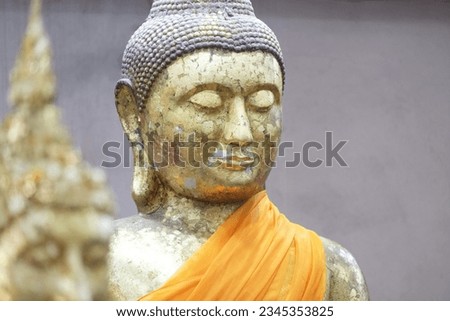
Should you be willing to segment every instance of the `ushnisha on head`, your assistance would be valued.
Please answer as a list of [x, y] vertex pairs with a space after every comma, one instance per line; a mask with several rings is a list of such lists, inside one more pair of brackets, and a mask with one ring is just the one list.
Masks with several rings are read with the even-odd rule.
[[[173, 151], [169, 153], [168, 166], [156, 165], [155, 157], [164, 157], [166, 151], [161, 141], [175, 139], [175, 134], [189, 135], [195, 133], [204, 139], [228, 146], [236, 146], [244, 148], [238, 153], [237, 160], [252, 162], [248, 156], [253, 151], [261, 157], [259, 148], [251, 150], [251, 143], [260, 143], [269, 135], [277, 142], [281, 131], [281, 99], [285, 75], [283, 59], [279, 43], [272, 30], [255, 16], [251, 2], [247, 0], [207, 0], [201, 1], [179, 0], [155, 0], [148, 18], [132, 36], [124, 53], [122, 69], [123, 78], [116, 85], [116, 106], [123, 126], [133, 147], [135, 162], [133, 185], [133, 197], [140, 213], [152, 213], [160, 206], [164, 197], [164, 186], [168, 186], [177, 193], [195, 199], [216, 202], [225, 202], [245, 200], [263, 188], [270, 169], [261, 164], [244, 168], [224, 169], [220, 166], [190, 166], [182, 168], [174, 166]], [[176, 150], [175, 154], [183, 159], [183, 151]], [[184, 119], [176, 118], [175, 114], [184, 114]], [[208, 129], [192, 124], [209, 125]], [[254, 109], [246, 109], [252, 101]], [[197, 152], [197, 156], [203, 158], [202, 152]], [[238, 107], [241, 100], [244, 108]]]

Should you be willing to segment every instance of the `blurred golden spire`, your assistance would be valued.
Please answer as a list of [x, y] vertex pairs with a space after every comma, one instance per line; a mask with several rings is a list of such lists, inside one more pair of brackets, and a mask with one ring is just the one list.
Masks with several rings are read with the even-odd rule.
[[12, 159], [22, 159], [30, 164], [34, 164], [42, 159], [47, 161], [51, 159], [73, 164], [79, 161], [78, 153], [72, 147], [70, 135], [61, 123], [58, 109], [54, 104], [56, 85], [55, 75], [52, 66], [52, 53], [51, 44], [44, 27], [41, 11], [41, 0], [31, 0], [28, 24], [24, 34], [20, 50], [17, 56], [15, 65], [10, 74], [9, 100], [14, 110], [5, 120], [2, 127], [5, 132], [4, 139], [3, 157], [8, 157]]
[[51, 65], [52, 57], [50, 42], [44, 28], [41, 12], [41, 0], [32, 0], [28, 25], [22, 43], [20, 51], [10, 77], [10, 87], [9, 100], [11, 105], [15, 107], [38, 109], [48, 104], [53, 102], [55, 95], [55, 76]]
[[[107, 216], [110, 221], [114, 210], [112, 195], [107, 185], [105, 173], [99, 169], [93, 168], [83, 161], [79, 152], [73, 147], [69, 133], [61, 123], [59, 109], [54, 105], [55, 91], [55, 77], [52, 67], [52, 57], [50, 41], [44, 29], [41, 13], [41, 0], [31, 0], [31, 7], [28, 24], [16, 62], [11, 74], [9, 99], [13, 109], [0, 125], [0, 300], [11, 299], [11, 293], [15, 286], [9, 278], [10, 265], [17, 259], [17, 255], [32, 241], [33, 234], [46, 233], [46, 228], [35, 230], [36, 224], [52, 224], [52, 216], [59, 215], [90, 213], [93, 221], [100, 216]], [[34, 280], [24, 278], [21, 282], [25, 284]], [[66, 226], [56, 226], [62, 229]]]
[[[40, 0], [31, 0], [31, 7], [28, 25], [16, 63], [11, 75], [10, 100], [15, 108], [0, 125], [0, 171], [7, 172], [0, 176], [0, 208], [7, 206], [4, 212], [11, 218], [23, 213], [14, 213], [10, 205], [4, 205], [12, 199], [2, 201], [1, 198], [13, 193], [20, 196], [13, 199], [22, 199], [23, 209], [34, 204], [46, 205], [49, 210], [53, 208], [90, 208], [103, 212], [112, 213], [113, 208], [109, 190], [106, 185], [106, 177], [101, 170], [92, 168], [83, 160], [78, 150], [73, 147], [70, 135], [61, 122], [59, 110], [54, 104], [55, 88], [55, 77], [51, 65], [51, 46], [42, 23]], [[6, 221], [0, 212], [0, 233]], [[34, 186], [31, 190], [26, 186]]]

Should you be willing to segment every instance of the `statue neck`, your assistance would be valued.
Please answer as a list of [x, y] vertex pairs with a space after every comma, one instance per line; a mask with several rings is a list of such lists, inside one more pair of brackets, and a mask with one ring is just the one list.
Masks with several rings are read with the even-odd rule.
[[209, 238], [226, 219], [241, 206], [244, 202], [217, 204], [190, 199], [179, 195], [171, 191], [167, 191], [167, 198], [165, 203], [162, 208], [162, 215], [158, 216], [163, 224], [172, 228], [188, 234], [192, 234], [200, 238]]

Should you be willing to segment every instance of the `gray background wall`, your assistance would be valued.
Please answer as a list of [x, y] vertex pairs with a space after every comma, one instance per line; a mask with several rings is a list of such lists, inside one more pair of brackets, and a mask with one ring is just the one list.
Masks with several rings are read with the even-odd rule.
[[[344, 245], [355, 255], [365, 274], [373, 300], [450, 300], [450, 279], [448, 275], [450, 263], [450, 149], [450, 4], [445, 1], [410, 1], [254, 0], [255, 11], [278, 35], [283, 48], [288, 72], [284, 103], [284, 141], [293, 141], [295, 145], [282, 160], [292, 160], [292, 153], [300, 151], [303, 144], [311, 140], [324, 141], [325, 131], [332, 131], [336, 140], [350, 140], [341, 153], [350, 166], [312, 169], [301, 166], [290, 169], [280, 166], [273, 171], [268, 186], [271, 198], [289, 217]], [[58, 79], [59, 93], [58, 104], [77, 145], [91, 164], [98, 166], [107, 158], [102, 155], [102, 145], [108, 141], [122, 141], [122, 132], [114, 109], [113, 88], [120, 75], [121, 54], [129, 37], [147, 15], [151, 1], [137, 0], [77, 0], [45, 0], [45, 21], [54, 46], [54, 63]], [[19, 0], [0, 0], [0, 118], [8, 112], [6, 97], [8, 79], [26, 22], [28, 1]], [[131, 169], [121, 167], [107, 170], [122, 217], [136, 213], [130, 195]]]

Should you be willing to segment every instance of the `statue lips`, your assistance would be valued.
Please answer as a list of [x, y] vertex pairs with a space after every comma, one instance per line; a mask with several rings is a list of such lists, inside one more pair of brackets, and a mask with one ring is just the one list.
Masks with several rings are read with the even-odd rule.
[[234, 171], [244, 171], [251, 167], [255, 165], [255, 158], [253, 154], [248, 155], [244, 151], [240, 150], [238, 151], [234, 151], [228, 155], [226, 153], [222, 156], [216, 157], [213, 158], [219, 163], [219, 167], [229, 170]]

